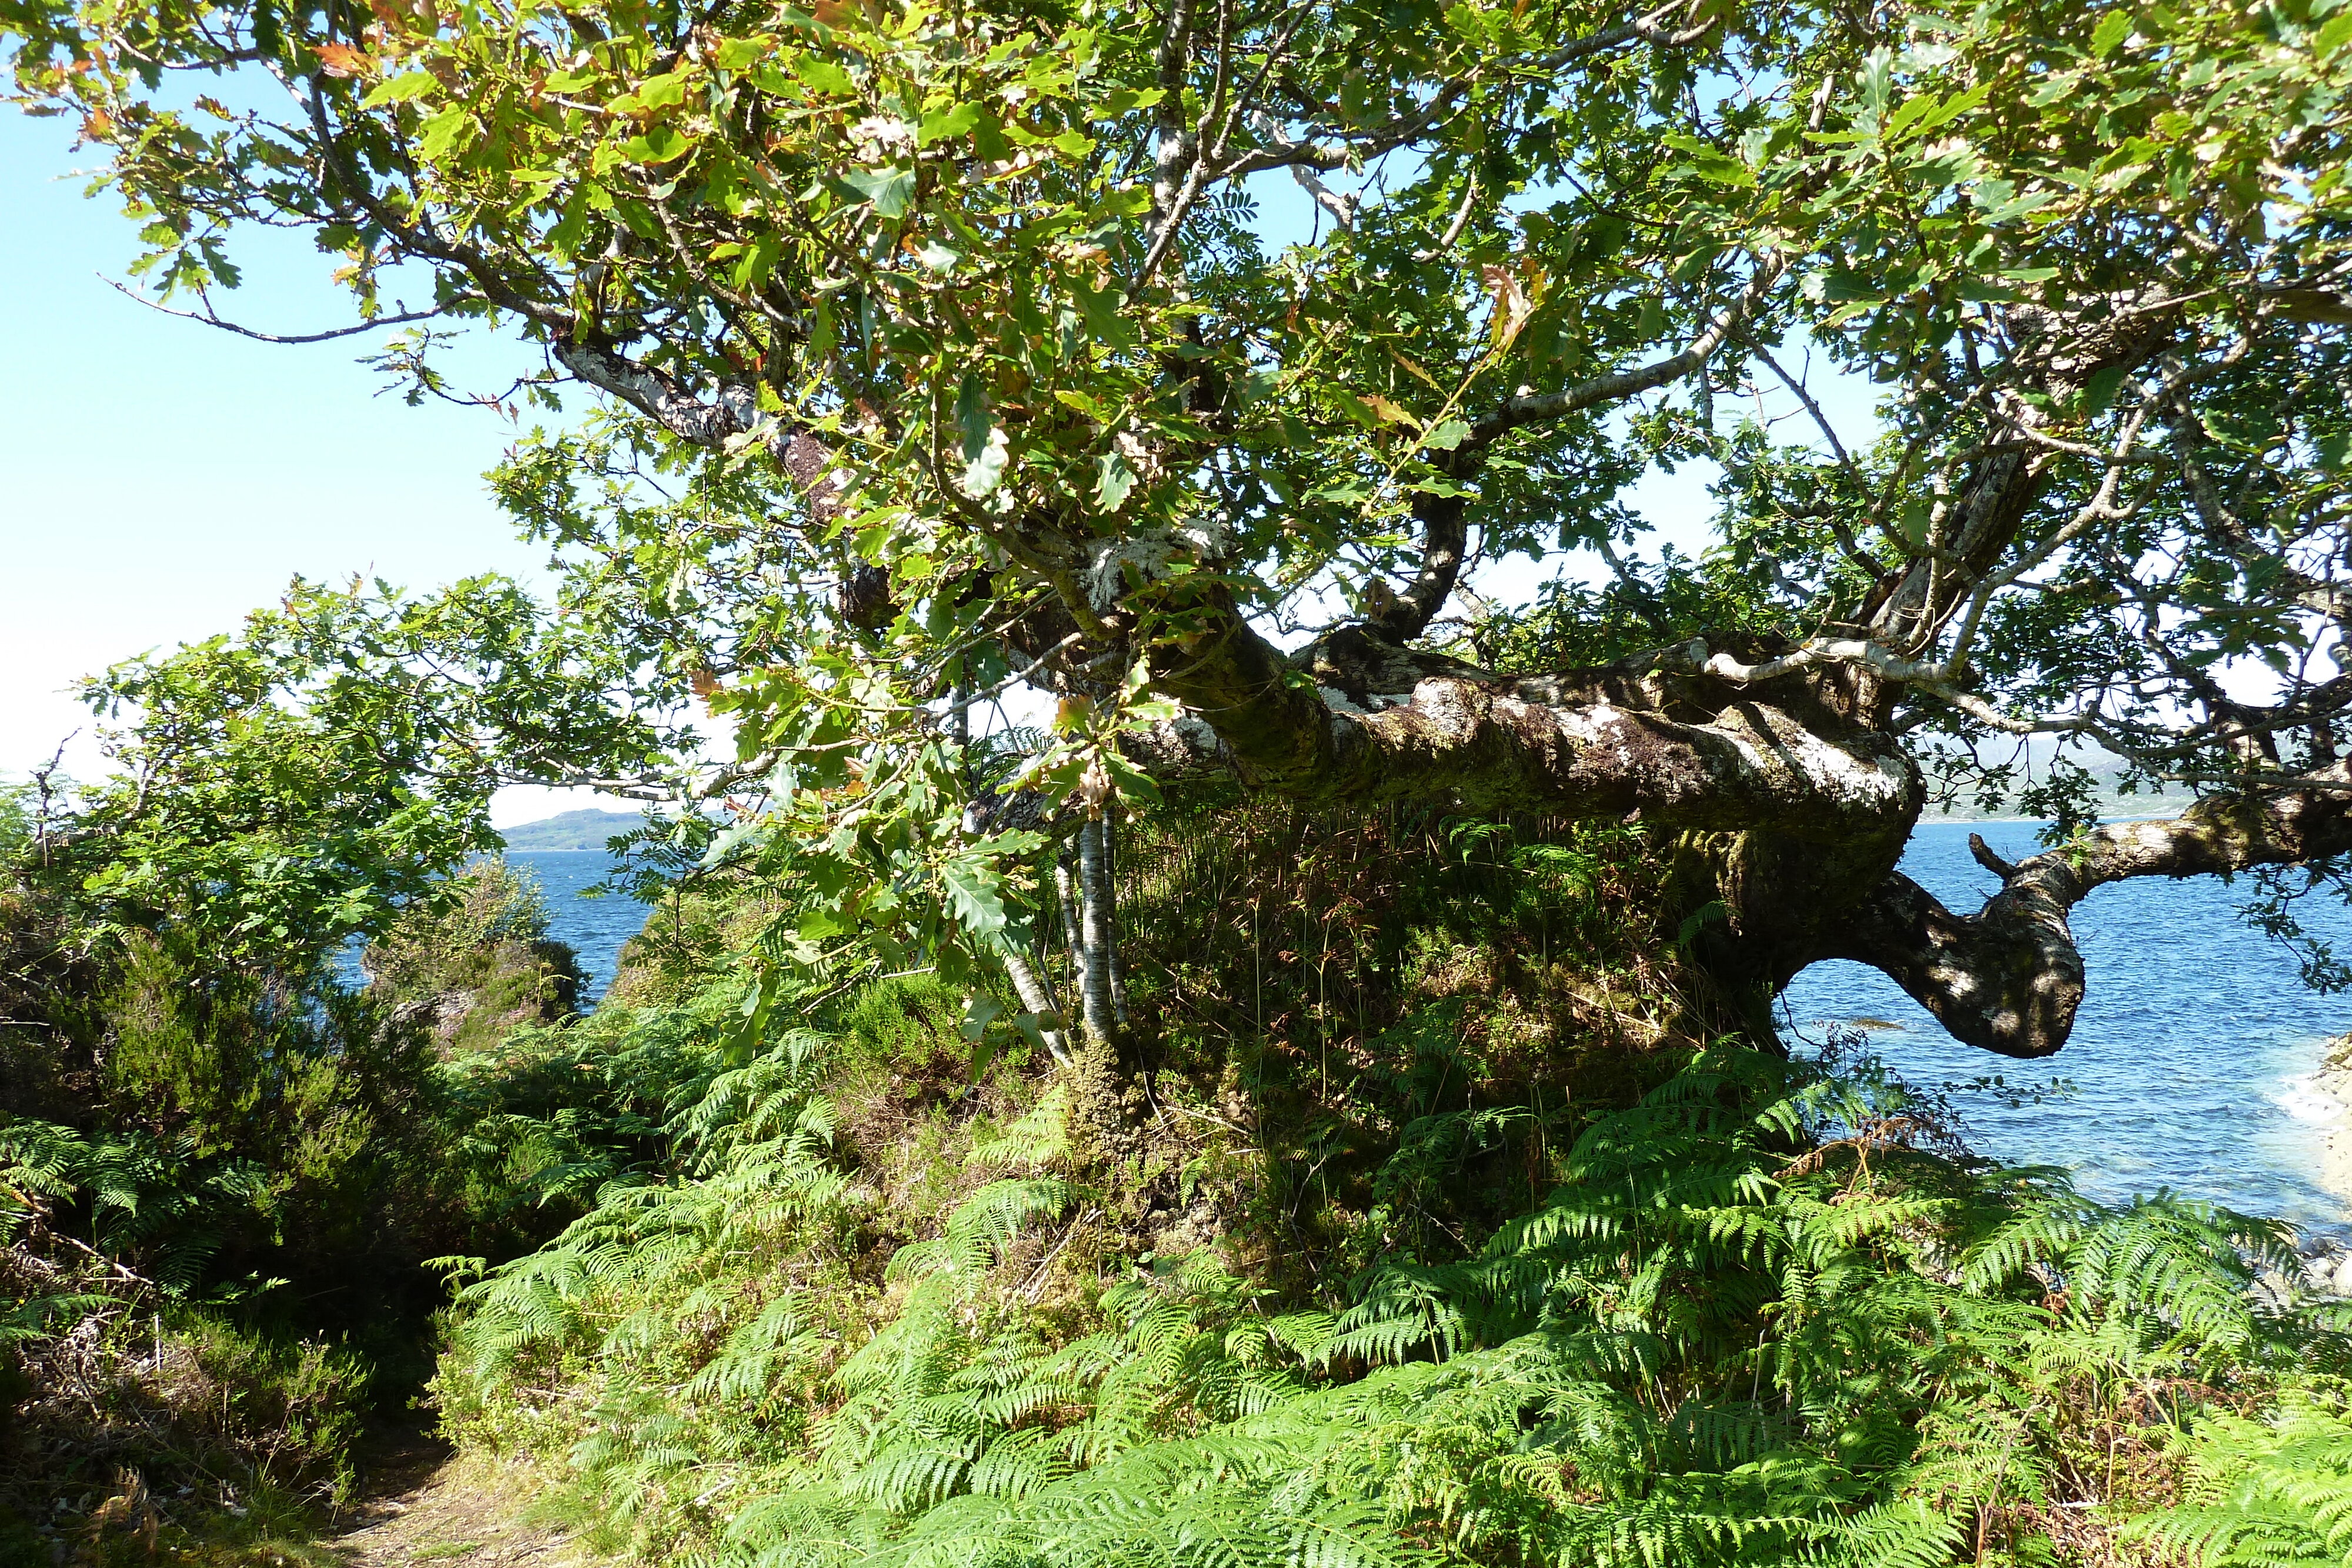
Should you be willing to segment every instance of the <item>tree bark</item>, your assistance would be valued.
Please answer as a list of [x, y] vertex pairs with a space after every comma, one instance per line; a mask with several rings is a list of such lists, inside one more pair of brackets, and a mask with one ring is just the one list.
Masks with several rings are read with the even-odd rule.
[[1075, 975], [1082, 973], [1084, 941], [1079, 917], [1079, 899], [1076, 873], [1076, 851], [1075, 838], [1062, 847], [1056, 854], [1054, 875], [1066, 946]]
[[1045, 984], [1023, 950], [1007, 945], [1003, 955], [1007, 974], [1024, 1008], [1040, 1019], [1040, 1035], [1055, 1062], [1066, 1068], [1073, 1061], [1061, 1029], [1045, 1021], [1059, 1019], [1060, 1010]]
[[1198, 721], [1163, 726], [1151, 748], [1155, 766], [1212, 763], [1232, 768], [1247, 785], [1309, 803], [1369, 803], [1399, 799], [1451, 800], [1467, 808], [1639, 819], [1672, 830], [1736, 831], [1760, 827], [1820, 839], [1906, 831], [1922, 798], [1917, 768], [1891, 737], [1853, 722], [1836, 686], [1811, 670], [1746, 687], [1703, 674], [1704, 646], [1674, 647], [1615, 665], [1531, 677], [1502, 676], [1441, 654], [1412, 651], [1352, 626], [1288, 657], [1266, 643], [1227, 606], [1219, 606], [1154, 668], [1154, 685], [1184, 704]]
[[1118, 1020], [1112, 993], [1112, 887], [1106, 845], [1107, 818], [1096, 815], [1082, 825], [1077, 837], [1081, 944], [1080, 951], [1082, 1021], [1089, 1040], [1102, 1044], [1115, 1041]]
[[1117, 894], [1118, 856], [1117, 816], [1108, 807], [1100, 822], [1105, 897], [1103, 907], [1107, 956], [1107, 978], [1113, 1019], [1122, 1029], [1129, 1020], [1128, 1000], [1121, 951]]
[[1887, 973], [1962, 1042], [2018, 1059], [2046, 1057], [2065, 1044], [2084, 991], [2086, 975], [2068, 922], [2073, 907], [2096, 888], [2134, 877], [2228, 874], [2270, 865], [2300, 864], [2352, 851], [2352, 774], [2341, 761], [2315, 779], [2322, 787], [2268, 796], [2209, 797], [2175, 820], [2108, 825], [2012, 866], [1971, 835], [1975, 857], [2003, 883], [1975, 915], [1957, 915], [1907, 877], [1890, 872], [1816, 956], [1858, 960]]

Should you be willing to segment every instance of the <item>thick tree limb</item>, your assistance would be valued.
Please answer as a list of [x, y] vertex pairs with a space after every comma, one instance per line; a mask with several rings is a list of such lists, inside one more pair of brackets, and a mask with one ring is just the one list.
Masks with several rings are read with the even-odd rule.
[[1401, 644], [1419, 636], [1438, 615], [1454, 591], [1465, 559], [1468, 541], [1466, 505], [1459, 495], [1435, 496], [1423, 493], [1415, 497], [1414, 512], [1423, 528], [1423, 552], [1420, 569], [1403, 593], [1372, 608], [1368, 619], [1390, 640]]
[[[1929, 525], [1928, 549], [1913, 560], [1868, 617], [1874, 639], [1890, 648], [1915, 648], [1938, 630], [1956, 609], [1992, 574], [2010, 550], [2054, 469], [2054, 459], [2064, 449], [2047, 437], [2051, 414], [2032, 402], [2006, 392], [1992, 400], [1994, 439], [1982, 448], [1958, 496], [1937, 505]], [[2008, 306], [2003, 321], [2016, 344], [2009, 367], [2009, 384], [2061, 395], [2080, 392], [2103, 371], [2137, 368], [2157, 360], [2178, 332], [2180, 302], [2162, 290], [2150, 290], [2144, 298], [2114, 297], [2097, 302], [2106, 313], [2090, 319], [2086, 305], [2071, 314], [2038, 306]]]
[[712, 446], [754, 427], [758, 418], [757, 396], [749, 386], [732, 385], [721, 389], [718, 396], [708, 401], [694, 395], [664, 373], [603, 347], [561, 340], [554, 345], [553, 353], [565, 369], [581, 381], [625, 402], [680, 440], [695, 445]]
[[1024, 1008], [1040, 1019], [1039, 1035], [1056, 1063], [1066, 1067], [1073, 1061], [1062, 1030], [1041, 1020], [1059, 1019], [1060, 1012], [1049, 989], [1024, 951], [1015, 945], [1007, 944], [999, 954], [1015, 992]]
[[2065, 1044], [2084, 992], [2085, 972], [2068, 924], [2072, 907], [2097, 887], [2136, 877], [2229, 874], [2270, 865], [2304, 863], [2352, 850], [2352, 775], [2340, 764], [2312, 779], [2319, 788], [2266, 797], [2210, 797], [2174, 820], [2104, 826], [2072, 843], [2010, 866], [1972, 835], [1971, 844], [1980, 862], [2003, 879], [2003, 886], [1974, 915], [1957, 915], [1907, 877], [1892, 873], [1855, 913], [1839, 939], [1818, 956], [1856, 959], [1887, 973], [1962, 1042], [2016, 1058], [2047, 1057]]
[[1764, 827], [1822, 838], [1909, 824], [1921, 799], [1916, 769], [1887, 737], [1856, 728], [1814, 700], [1801, 678], [1748, 693], [1702, 674], [1703, 647], [1671, 650], [1629, 664], [1541, 677], [1504, 677], [1442, 655], [1405, 650], [1360, 628], [1347, 628], [1297, 655], [1284, 655], [1226, 609], [1215, 627], [1160, 655], [1153, 684], [1190, 707], [1193, 721], [1163, 729], [1160, 746], [1223, 761], [1252, 786], [1311, 802], [1450, 798], [1475, 810], [1560, 811], [1591, 817], [1640, 817], [1667, 828], [1727, 831]]

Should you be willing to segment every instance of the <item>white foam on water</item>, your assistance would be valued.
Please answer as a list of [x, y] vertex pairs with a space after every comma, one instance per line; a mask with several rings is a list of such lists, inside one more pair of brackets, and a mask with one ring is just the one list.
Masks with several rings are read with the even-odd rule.
[[2321, 1073], [2314, 1071], [2286, 1076], [2279, 1091], [2267, 1098], [2294, 1120], [2315, 1125], [2340, 1125], [2352, 1119], [2352, 1108], [2321, 1084]]

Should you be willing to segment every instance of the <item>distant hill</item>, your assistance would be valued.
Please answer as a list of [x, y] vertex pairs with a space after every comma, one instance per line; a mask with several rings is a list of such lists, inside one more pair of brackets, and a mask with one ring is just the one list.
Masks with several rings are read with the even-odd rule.
[[509, 851], [572, 851], [604, 849], [607, 840], [642, 825], [643, 818], [635, 813], [582, 809], [559, 814], [554, 817], [499, 831]]
[[[2098, 818], [2105, 822], [2132, 818], [2177, 816], [2195, 801], [2193, 795], [2141, 793], [2126, 797], [2107, 789], [2098, 795]], [[2014, 802], [1987, 811], [1966, 800], [1948, 810], [1932, 808], [1922, 813], [1922, 821], [1977, 822], [2041, 820], [2026, 818]]]
[[[2111, 758], [2093, 759], [2089, 769], [2097, 782], [2095, 796], [2100, 818], [2110, 821], [2124, 818], [2176, 815], [2194, 803], [2195, 796], [2175, 786], [2157, 791], [2143, 782], [2136, 793], [2125, 794], [2119, 789], [2122, 766]], [[1990, 810], [1979, 808], [1972, 799], [1965, 799], [1947, 810], [1931, 810], [1927, 815], [1929, 820], [1972, 821], [2009, 820], [2020, 815], [2014, 793], [2007, 803]]]

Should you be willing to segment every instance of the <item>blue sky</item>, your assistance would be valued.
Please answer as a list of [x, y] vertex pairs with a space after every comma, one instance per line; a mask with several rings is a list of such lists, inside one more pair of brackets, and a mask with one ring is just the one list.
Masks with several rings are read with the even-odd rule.
[[[0, 779], [22, 778], [68, 738], [67, 770], [89, 776], [102, 769], [90, 716], [66, 695], [70, 682], [130, 654], [234, 629], [246, 610], [275, 600], [293, 574], [336, 581], [358, 571], [418, 589], [489, 570], [543, 584], [542, 553], [516, 540], [480, 482], [517, 431], [492, 412], [435, 402], [411, 409], [356, 359], [381, 340], [371, 337], [299, 348], [260, 343], [157, 313], [108, 287], [137, 252], [134, 227], [110, 198], [87, 199], [66, 126], [0, 110], [0, 295], [12, 306], [0, 372]], [[273, 331], [309, 332], [350, 322], [350, 300], [328, 280], [329, 264], [299, 237], [267, 234], [240, 244], [246, 287], [219, 299], [223, 311]], [[1708, 504], [1702, 474], [1690, 467], [1640, 486], [1634, 500], [1684, 549], [1698, 545]], [[520, 345], [484, 340], [464, 355], [486, 385], [529, 364]], [[588, 801], [541, 789], [502, 794], [495, 816], [509, 824]], [[1303, 193], [1262, 185], [1268, 227], [1305, 226], [1312, 214]], [[1861, 388], [1840, 388], [1831, 411], [1860, 435]], [[1537, 575], [1523, 564], [1484, 587], [1509, 597]]]
[[[79, 727], [67, 757], [70, 771], [98, 771], [90, 716], [64, 693], [70, 681], [131, 653], [233, 629], [247, 609], [273, 601], [294, 573], [334, 580], [360, 571], [418, 588], [490, 569], [541, 581], [542, 552], [516, 541], [480, 483], [514, 432], [491, 412], [437, 404], [412, 410], [354, 360], [374, 338], [298, 348], [258, 343], [154, 312], [107, 287], [136, 253], [135, 232], [111, 199], [86, 200], [65, 126], [0, 110], [0, 295], [10, 306], [0, 381], [0, 455], [6, 476], [0, 512], [0, 778], [20, 778]], [[307, 242], [269, 235], [239, 250], [249, 265], [246, 287], [223, 298], [257, 325], [297, 332], [348, 324], [351, 307]], [[484, 343], [470, 360], [522, 364], [520, 347]], [[501, 803], [502, 820], [539, 803], [521, 795]]]

